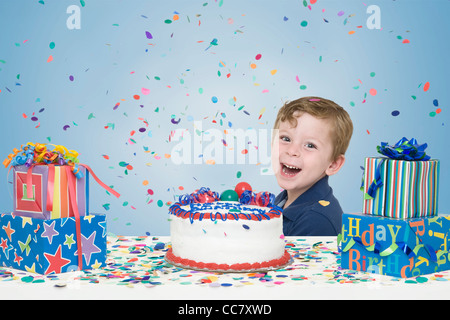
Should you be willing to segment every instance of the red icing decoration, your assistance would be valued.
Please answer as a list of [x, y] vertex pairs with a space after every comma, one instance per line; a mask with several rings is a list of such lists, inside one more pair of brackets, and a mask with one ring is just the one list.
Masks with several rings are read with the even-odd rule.
[[282, 266], [286, 264], [290, 261], [291, 257], [287, 250], [285, 250], [284, 254], [281, 258], [263, 262], [251, 263], [239, 263], [230, 265], [226, 264], [208, 263], [193, 261], [195, 260], [186, 259], [176, 256], [173, 253], [172, 248], [169, 248], [166, 254], [166, 259], [169, 263], [173, 263], [178, 265], [182, 265], [190, 268], [206, 270], [215, 271], [213, 270], [233, 271], [254, 270], [266, 268], [278, 267]]

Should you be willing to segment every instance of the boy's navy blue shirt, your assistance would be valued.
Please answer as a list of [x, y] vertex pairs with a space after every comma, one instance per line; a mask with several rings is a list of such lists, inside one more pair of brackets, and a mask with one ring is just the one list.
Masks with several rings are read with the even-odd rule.
[[[285, 236], [336, 236], [341, 232], [342, 220], [342, 210], [338, 200], [334, 197], [332, 189], [328, 183], [328, 175], [317, 182], [309, 189], [301, 195], [292, 203], [288, 207], [283, 210], [283, 232]], [[287, 191], [283, 190], [275, 199], [275, 205], [282, 207], [287, 199]], [[322, 204], [318, 201], [323, 200]]]

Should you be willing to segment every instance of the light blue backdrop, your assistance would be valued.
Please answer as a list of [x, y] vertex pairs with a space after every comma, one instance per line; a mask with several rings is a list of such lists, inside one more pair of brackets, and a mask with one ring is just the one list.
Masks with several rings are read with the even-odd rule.
[[[352, 117], [355, 128], [344, 168], [329, 180], [345, 212], [361, 211], [362, 195], [359, 190], [364, 156], [376, 156], [376, 145], [383, 141], [394, 143], [403, 136], [429, 143], [428, 153], [441, 161], [440, 212], [445, 213], [449, 205], [448, 122], [449, 93], [448, 86], [449, 66], [448, 59], [449, 1], [311, 0], [272, 1], [204, 0], [200, 1], [40, 0], [0, 0], [0, 126], [2, 135], [0, 150], [5, 157], [15, 148], [29, 141], [61, 144], [80, 153], [81, 162], [89, 164], [103, 181], [122, 194], [117, 200], [92, 181], [90, 202], [91, 212], [107, 212], [109, 232], [126, 235], [169, 235], [167, 206], [181, 194], [205, 185], [220, 192], [246, 180], [258, 191], [280, 192], [274, 176], [266, 173], [262, 146], [265, 135], [258, 130], [271, 128], [279, 108], [285, 101], [308, 95], [318, 95], [334, 100], [345, 108]], [[209, 131], [222, 134], [226, 144], [219, 141], [225, 151], [241, 154], [239, 147], [230, 150], [234, 138], [225, 135], [232, 130], [254, 130], [260, 140], [247, 142], [248, 158], [256, 149], [259, 164], [212, 163], [210, 151], [192, 146], [191, 164], [174, 164], [181, 140], [174, 140], [177, 128], [192, 139], [204, 130], [202, 146], [213, 146], [207, 140]], [[12, 211], [11, 186], [7, 180], [7, 169], [2, 167], [0, 174], [4, 182], [0, 184], [1, 211]], [[369, 5], [379, 6], [381, 29], [368, 29], [367, 21], [372, 15], [366, 12]], [[79, 29], [70, 29], [79, 22]]]

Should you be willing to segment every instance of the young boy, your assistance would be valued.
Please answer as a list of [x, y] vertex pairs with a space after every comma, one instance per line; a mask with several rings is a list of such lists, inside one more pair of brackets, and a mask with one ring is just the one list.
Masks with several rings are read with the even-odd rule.
[[335, 236], [341, 232], [341, 218], [343, 212], [328, 183], [328, 177], [339, 172], [345, 161], [345, 152], [348, 147], [353, 131], [353, 124], [347, 112], [341, 107], [332, 101], [318, 97], [304, 97], [285, 104], [279, 111], [273, 129], [278, 129], [279, 136], [275, 136], [272, 153], [272, 162], [278, 184], [284, 189], [275, 199], [275, 204], [283, 208], [283, 231], [285, 236]]

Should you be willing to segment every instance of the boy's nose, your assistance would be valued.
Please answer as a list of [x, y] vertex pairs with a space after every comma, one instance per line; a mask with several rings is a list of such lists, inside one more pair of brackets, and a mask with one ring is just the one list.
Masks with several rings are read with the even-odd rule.
[[299, 157], [300, 155], [300, 149], [296, 146], [292, 146], [294, 145], [290, 146], [287, 150], [288, 155], [294, 157]]

